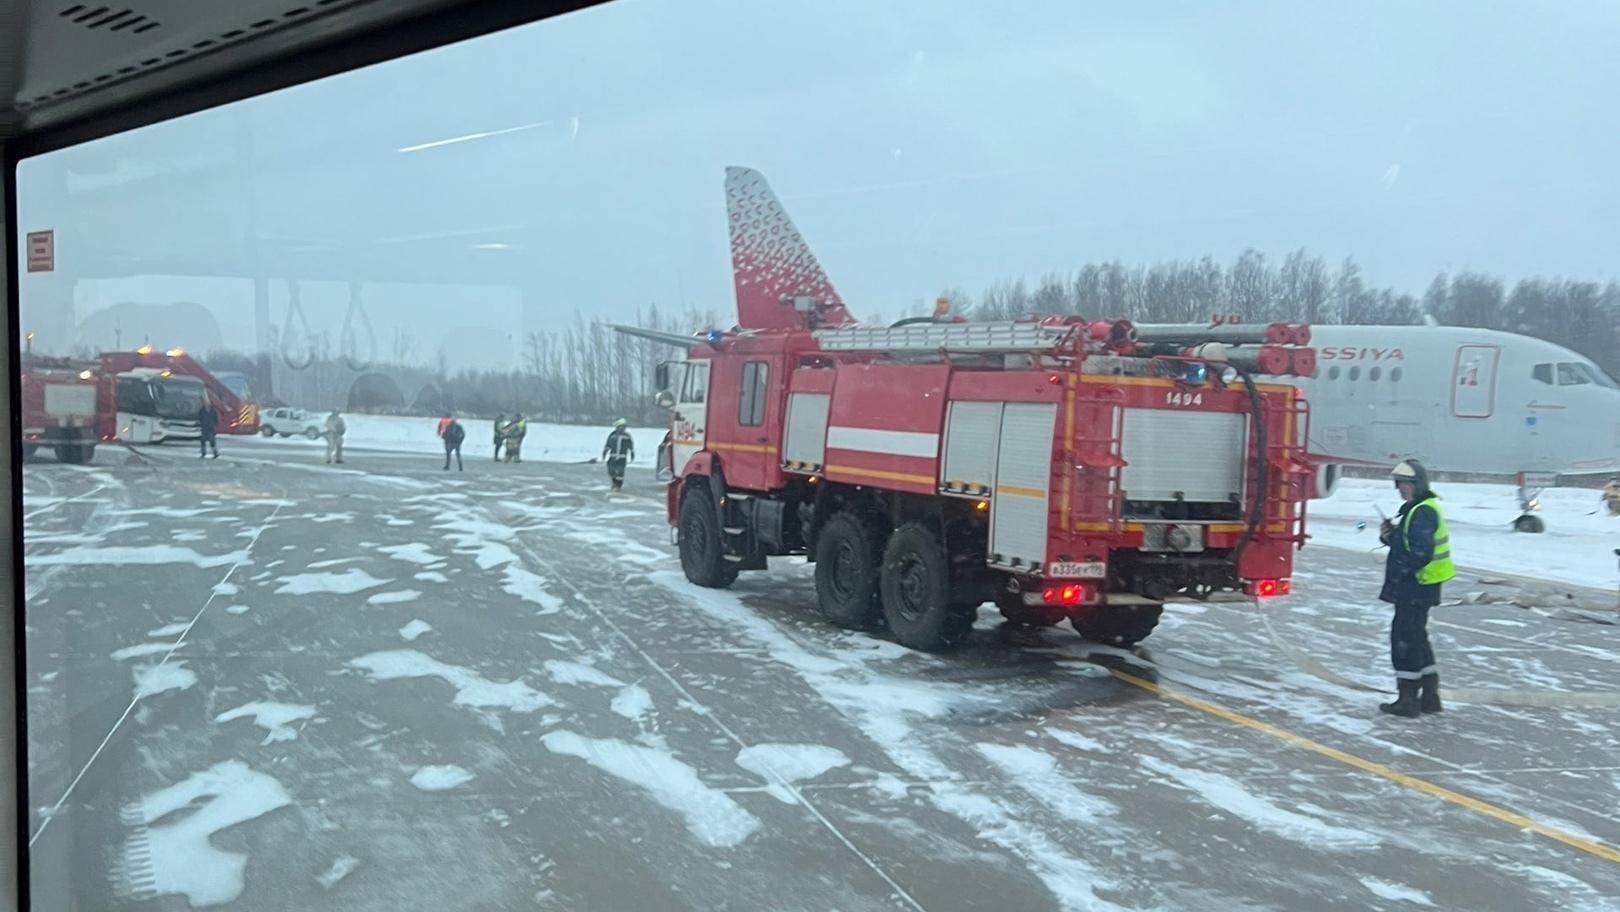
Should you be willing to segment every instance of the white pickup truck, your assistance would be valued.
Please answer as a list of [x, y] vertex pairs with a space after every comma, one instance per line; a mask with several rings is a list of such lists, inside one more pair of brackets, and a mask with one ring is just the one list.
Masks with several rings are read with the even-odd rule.
[[282, 407], [263, 410], [260, 415], [261, 433], [267, 438], [276, 436], [287, 437], [301, 435], [313, 440], [321, 438], [325, 432], [324, 417], [313, 416], [301, 409]]

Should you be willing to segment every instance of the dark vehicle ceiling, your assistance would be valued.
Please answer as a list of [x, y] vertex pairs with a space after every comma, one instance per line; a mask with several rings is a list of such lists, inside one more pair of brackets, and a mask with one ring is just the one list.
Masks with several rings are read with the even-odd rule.
[[0, 0], [0, 143], [13, 147], [12, 159], [128, 128], [591, 5], [590, 0], [265, 0], [88, 0]]

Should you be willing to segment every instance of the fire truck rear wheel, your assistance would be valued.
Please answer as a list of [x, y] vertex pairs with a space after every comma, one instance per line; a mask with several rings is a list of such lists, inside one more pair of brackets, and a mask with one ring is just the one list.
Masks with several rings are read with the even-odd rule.
[[950, 563], [932, 526], [921, 523], [908, 523], [895, 530], [884, 550], [880, 578], [881, 604], [889, 629], [904, 646], [925, 651], [936, 651], [950, 648], [960, 643], [970, 632], [978, 607], [952, 603]]
[[70, 444], [55, 446], [55, 453], [58, 460], [63, 463], [74, 464], [86, 464], [91, 461], [93, 454], [93, 446], [85, 445]]
[[38, 445], [29, 445], [25, 444], [22, 451], [24, 460], [32, 459], [38, 451]]
[[738, 571], [725, 560], [720, 536], [721, 530], [710, 492], [705, 485], [698, 484], [688, 487], [682, 498], [679, 523], [679, 551], [682, 567], [687, 579], [695, 584], [709, 588], [726, 588], [735, 581]]
[[1132, 606], [1093, 607], [1071, 617], [1071, 625], [1083, 637], [1094, 642], [1125, 647], [1132, 646], [1144, 639], [1156, 628], [1164, 608], [1158, 605], [1130, 605]]
[[845, 628], [865, 630], [877, 627], [881, 618], [877, 594], [882, 555], [882, 537], [873, 525], [854, 513], [845, 511], [833, 515], [819, 532], [816, 549], [815, 580], [819, 613], [830, 622]]
[[1064, 619], [1062, 614], [1042, 606], [1032, 606], [1024, 604], [1022, 591], [1014, 592], [1003, 591], [998, 587], [995, 597], [996, 604], [1003, 618], [1009, 623], [1020, 626], [1048, 627], [1055, 625]]

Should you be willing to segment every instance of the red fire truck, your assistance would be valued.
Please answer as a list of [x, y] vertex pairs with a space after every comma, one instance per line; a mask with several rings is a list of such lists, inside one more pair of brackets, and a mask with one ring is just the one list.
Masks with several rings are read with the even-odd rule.
[[110, 378], [115, 388], [117, 436], [133, 443], [159, 443], [171, 439], [198, 439], [200, 432], [197, 415], [205, 402], [218, 414], [218, 432], [228, 434], [256, 434], [260, 427], [257, 404], [242, 397], [180, 348], [158, 353], [149, 344], [132, 351], [106, 352], [100, 355], [100, 370]]
[[760, 174], [735, 167], [726, 176], [739, 326], [692, 337], [620, 328], [687, 349], [687, 358], [660, 369], [660, 401], [673, 410], [667, 507], [687, 579], [707, 587], [727, 587], [742, 570], [764, 570], [769, 556], [803, 554], [814, 562], [818, 609], [832, 622], [852, 628], [886, 626], [903, 645], [930, 650], [951, 647], [967, 634], [983, 601], [993, 601], [1013, 623], [1047, 625], [1067, 618], [1084, 637], [1129, 645], [1151, 633], [1168, 598], [1246, 600], [1288, 593], [1293, 550], [1305, 541], [1307, 407], [1294, 386], [1255, 380], [1256, 373], [1309, 373], [1315, 363], [1305, 326], [1145, 326], [1057, 317], [993, 323], [960, 322], [943, 314], [882, 326], [857, 325]]
[[41, 446], [53, 449], [57, 459], [65, 463], [84, 464], [92, 460], [97, 444], [112, 440], [115, 433], [108, 384], [95, 362], [25, 354], [21, 358], [20, 385], [24, 458], [31, 458]]

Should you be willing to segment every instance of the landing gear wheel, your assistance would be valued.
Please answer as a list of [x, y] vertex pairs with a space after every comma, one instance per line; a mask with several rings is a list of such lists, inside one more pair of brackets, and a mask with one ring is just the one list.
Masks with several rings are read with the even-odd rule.
[[938, 651], [956, 646], [968, 635], [976, 615], [976, 607], [952, 603], [950, 564], [932, 527], [921, 523], [908, 523], [895, 531], [884, 550], [880, 578], [881, 605], [890, 630], [903, 645], [923, 651]]
[[1527, 513], [1521, 515], [1514, 520], [1512, 525], [1515, 532], [1538, 534], [1545, 532], [1545, 523], [1540, 517]]
[[1144, 639], [1156, 628], [1163, 611], [1162, 605], [1130, 605], [1126, 606], [1093, 606], [1082, 609], [1071, 617], [1071, 625], [1084, 638], [1098, 643], [1123, 647], [1132, 646]]
[[738, 571], [725, 560], [720, 534], [721, 529], [712, 498], [706, 485], [694, 484], [685, 490], [681, 502], [679, 524], [679, 553], [683, 570], [688, 580], [700, 586], [711, 588], [727, 588], [735, 581]]
[[881, 563], [882, 536], [858, 515], [845, 511], [833, 515], [820, 530], [817, 540], [815, 576], [818, 610], [828, 621], [848, 629], [869, 630], [879, 626], [878, 585]]
[[1002, 616], [1007, 622], [1016, 626], [1039, 627], [1050, 627], [1060, 622], [1064, 616], [1055, 610], [1045, 606], [1032, 606], [1024, 604], [1022, 592], [1003, 591], [998, 588], [995, 597], [995, 602]]

